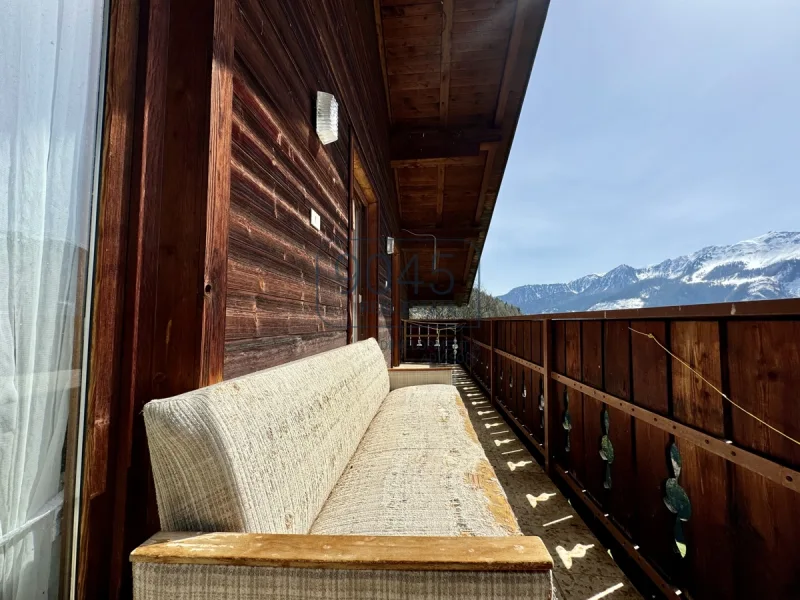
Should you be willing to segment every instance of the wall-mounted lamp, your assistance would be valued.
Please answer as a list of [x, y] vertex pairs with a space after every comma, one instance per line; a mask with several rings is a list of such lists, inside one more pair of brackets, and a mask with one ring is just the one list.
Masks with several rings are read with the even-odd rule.
[[389, 255], [393, 255], [395, 250], [395, 241], [393, 237], [387, 237], [386, 252]]
[[317, 108], [316, 115], [317, 117], [316, 130], [321, 142], [325, 145], [329, 144], [338, 140], [338, 103], [332, 94], [319, 91], [317, 93]]

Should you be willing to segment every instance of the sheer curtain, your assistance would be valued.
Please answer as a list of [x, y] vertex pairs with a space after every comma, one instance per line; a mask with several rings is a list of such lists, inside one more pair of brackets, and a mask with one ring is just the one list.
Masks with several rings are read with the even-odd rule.
[[86, 280], [95, 162], [95, 145], [104, 17], [103, 0], [0, 0], [0, 598], [6, 600], [57, 596], [63, 496], [63, 459], [70, 397], [75, 395], [80, 366], [80, 344]]

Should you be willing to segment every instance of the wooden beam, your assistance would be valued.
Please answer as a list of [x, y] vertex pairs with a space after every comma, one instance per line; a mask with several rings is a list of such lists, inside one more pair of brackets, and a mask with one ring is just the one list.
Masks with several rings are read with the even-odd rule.
[[545, 374], [545, 368], [531, 361], [526, 360], [516, 356], [516, 355], [503, 351], [499, 349], [495, 349], [494, 353], [510, 361], [532, 370], [540, 374]]
[[393, 117], [391, 103], [389, 83], [387, 69], [385, 47], [383, 31], [383, 26], [381, 10], [381, 0], [373, 0], [374, 17], [376, 26], [377, 41], [382, 72], [389, 122], [391, 125], [393, 122]]
[[486, 156], [480, 191], [474, 219], [475, 224], [479, 223], [483, 214], [490, 180], [498, 148], [498, 144], [489, 144], [484, 146], [486, 149]]
[[106, 570], [112, 599], [130, 588], [130, 570], [125, 568], [124, 556], [137, 544], [159, 528], [142, 413], [143, 405], [155, 397], [168, 397], [215, 383], [223, 378], [228, 256], [235, 4], [216, 0], [161, 0], [149, 3], [145, 56], [142, 60], [143, 87], [136, 96], [142, 99], [136, 125], [142, 129], [142, 140], [135, 146], [129, 259], [126, 292], [122, 389], [127, 397], [119, 406], [124, 431], [118, 432], [116, 493], [111, 544], [106, 546], [111, 563]]
[[531, 572], [552, 570], [553, 562], [541, 538], [532, 536], [474, 537], [315, 535], [220, 533], [158, 533], [131, 554], [131, 563], [184, 564], [217, 564], [258, 567], [355, 570], [430, 571]]
[[[98, 202], [95, 263], [88, 271], [94, 278], [91, 302], [91, 328], [88, 343], [89, 374], [86, 404], [82, 482], [74, 476], [78, 460], [73, 451], [79, 445], [69, 446], [66, 468], [61, 553], [61, 581], [69, 581], [74, 558], [76, 565], [75, 598], [110, 597], [107, 578], [97, 576], [98, 572], [108, 573], [113, 555], [108, 551], [109, 539], [117, 536], [118, 523], [114, 519], [114, 496], [117, 474], [115, 455], [122, 420], [133, 413], [121, 383], [123, 376], [121, 360], [125, 326], [125, 306], [130, 220], [137, 218], [132, 209], [134, 190], [133, 150], [138, 137], [141, 149], [149, 147], [151, 138], [136, 121], [137, 65], [142, 55], [146, 55], [150, 40], [140, 45], [139, 28], [158, 8], [159, 1], [150, 2], [146, 11], [137, 0], [115, 5], [108, 13], [108, 50], [103, 113], [102, 171]], [[157, 114], [163, 107], [163, 77], [158, 76], [156, 89], [148, 85], [150, 109]], [[71, 412], [79, 400], [71, 395], [68, 437], [77, 439], [78, 411]], [[166, 40], [166, 23], [157, 36], [155, 30], [152, 37]], [[73, 534], [78, 529], [76, 552], [72, 552]], [[156, 176], [153, 185], [160, 189], [160, 177]], [[75, 502], [79, 502], [79, 515], [75, 518]]]
[[401, 195], [400, 190], [399, 175], [397, 169], [392, 169], [395, 190], [398, 208], [398, 212], [401, 220], [403, 215], [403, 204]]
[[353, 153], [353, 157], [352, 168], [355, 179], [358, 185], [361, 189], [368, 205], [377, 203], [377, 198], [375, 194], [374, 189], [367, 174], [360, 156], [358, 149], [356, 148]]
[[465, 283], [471, 270], [473, 260], [476, 249], [475, 243], [474, 242], [470, 244], [467, 256], [464, 273], [462, 278]]
[[391, 156], [393, 160], [436, 158], [468, 156], [478, 156], [482, 149], [482, 145], [494, 142], [500, 142], [503, 138], [502, 129], [491, 127], [426, 127], [428, 128], [396, 129], [391, 136]]
[[403, 342], [403, 337], [401, 333], [401, 310], [400, 285], [399, 283], [401, 270], [401, 255], [398, 242], [395, 240], [395, 251], [391, 258], [392, 262], [392, 333], [391, 337], [392, 341], [392, 366], [397, 367], [400, 363], [400, 352]]
[[525, 20], [531, 11], [535, 0], [517, 0], [514, 20], [507, 53], [494, 121], [496, 126], [501, 127], [504, 121], [510, 93], [513, 76], [519, 59], [524, 35]]
[[483, 167], [485, 162], [485, 156], [465, 156], [461, 157], [447, 157], [420, 159], [411, 159], [391, 160], [391, 168], [416, 168], [435, 167], [440, 165], [451, 166]]
[[446, 166], [440, 164], [438, 167], [437, 190], [436, 212], [437, 218], [436, 217], [437, 227], [441, 227], [443, 220], [444, 189], [445, 185], [445, 176]]
[[440, 87], [440, 120], [442, 124], [447, 124], [449, 115], [449, 110], [451, 58], [452, 34], [454, 6], [454, 0], [442, 0], [443, 21], [443, 25], [441, 41], [441, 63], [440, 72], [441, 76]]

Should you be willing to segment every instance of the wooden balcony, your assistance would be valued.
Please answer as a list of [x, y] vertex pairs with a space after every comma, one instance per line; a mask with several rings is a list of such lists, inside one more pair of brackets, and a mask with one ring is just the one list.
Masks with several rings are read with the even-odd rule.
[[[461, 364], [500, 415], [570, 501], [640, 589], [670, 597], [682, 594], [692, 598], [797, 597], [800, 591], [795, 548], [800, 535], [800, 404], [800, 300], [771, 301], [448, 322], [406, 321], [403, 325], [403, 360], [412, 361], [441, 360]], [[556, 579], [566, 563], [556, 558]]]

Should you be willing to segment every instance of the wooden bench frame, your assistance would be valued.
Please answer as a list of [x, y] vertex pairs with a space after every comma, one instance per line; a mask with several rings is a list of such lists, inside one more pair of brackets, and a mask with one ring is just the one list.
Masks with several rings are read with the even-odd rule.
[[529, 536], [485, 537], [357, 536], [346, 535], [338, 536], [278, 534], [159, 532], [129, 556], [132, 563], [191, 564], [291, 568], [427, 571], [543, 572], [553, 570], [553, 561], [541, 538]]

